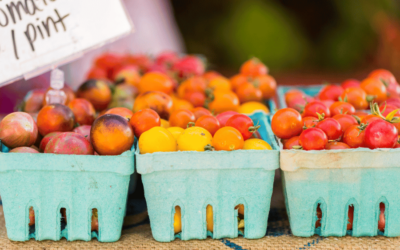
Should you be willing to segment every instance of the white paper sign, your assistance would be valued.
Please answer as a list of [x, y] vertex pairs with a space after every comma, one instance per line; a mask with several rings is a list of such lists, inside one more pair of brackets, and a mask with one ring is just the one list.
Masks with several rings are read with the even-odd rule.
[[4, 85], [23, 77], [30, 78], [77, 58], [87, 51], [98, 47], [128, 34], [133, 31], [133, 26], [120, 0], [0, 0], [0, 86]]

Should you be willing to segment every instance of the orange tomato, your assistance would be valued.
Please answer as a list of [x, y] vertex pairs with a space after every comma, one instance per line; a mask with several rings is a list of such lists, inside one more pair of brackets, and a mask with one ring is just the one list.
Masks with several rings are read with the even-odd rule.
[[204, 105], [206, 98], [206, 94], [205, 96], [204, 92], [197, 92], [192, 91], [194, 92], [186, 92], [184, 95], [183, 99], [184, 99], [189, 102], [195, 107], [200, 107]]
[[229, 91], [217, 91], [212, 95], [214, 95], [214, 99], [213, 100], [209, 105], [209, 109], [215, 113], [216, 114], [218, 114], [227, 111], [237, 111], [239, 107], [240, 103], [238, 96], [233, 92]]
[[191, 110], [194, 114], [196, 118], [196, 120], [205, 115], [212, 115], [212, 113], [210, 111], [203, 107], [197, 107]]
[[160, 117], [164, 119], [168, 119], [170, 114], [172, 110], [173, 104], [172, 98], [168, 95], [162, 92], [158, 91], [151, 91], [140, 94], [134, 102], [133, 111], [135, 113], [141, 110], [148, 108], [155, 110], [160, 116]]
[[275, 96], [276, 92], [277, 85], [275, 80], [272, 76], [268, 75], [263, 75], [255, 78], [254, 82], [258, 85], [258, 89], [260, 89], [262, 93], [262, 97], [265, 99], [269, 99]]
[[217, 118], [211, 115], [205, 115], [196, 120], [195, 126], [201, 127], [205, 129], [210, 132], [210, 133], [213, 137], [214, 135], [220, 128], [220, 124]]
[[187, 128], [189, 122], [195, 122], [196, 119], [194, 114], [190, 110], [184, 109], [179, 109], [181, 110], [177, 110], [171, 113], [169, 120], [169, 123], [170, 127], [180, 127], [184, 129]]
[[387, 90], [384, 84], [380, 79], [376, 78], [368, 78], [362, 81], [360, 86], [367, 94], [368, 95], [373, 96], [375, 101], [379, 103], [384, 102], [387, 98]]
[[177, 95], [179, 98], [183, 98], [186, 92], [205, 92], [207, 86], [207, 82], [206, 81], [203, 77], [198, 76], [194, 76], [186, 80], [180, 84], [177, 90]]
[[210, 81], [218, 77], [219, 77], [223, 76], [219, 73], [215, 71], [208, 71], [203, 74], [203, 78], [207, 80], [208, 81]]
[[240, 69], [240, 73], [246, 76], [255, 77], [263, 75], [266, 75], [268, 72], [268, 68], [257, 58], [252, 58], [244, 63], [241, 67]]
[[289, 139], [295, 136], [298, 136], [303, 130], [303, 125], [302, 118], [299, 112], [291, 108], [285, 108], [276, 112], [273, 117], [271, 122], [271, 126], [272, 130], [276, 136], [282, 139]]
[[346, 98], [347, 98], [347, 102], [354, 106], [355, 109], [357, 110], [368, 109], [367, 94], [362, 88], [358, 87], [351, 87], [346, 89], [345, 89], [341, 96], [342, 101], [343, 100]]
[[262, 91], [256, 87], [255, 86], [254, 84], [250, 83], [246, 83], [237, 88], [236, 93], [239, 99], [240, 103], [243, 103], [253, 101], [260, 102], [262, 99]]
[[139, 93], [144, 93], [148, 91], [159, 91], [168, 94], [172, 93], [174, 88], [174, 84], [172, 80], [166, 75], [162, 73], [158, 72], [151, 72], [144, 74], [140, 81], [138, 87]]
[[113, 108], [105, 112], [105, 114], [112, 114], [119, 115], [127, 119], [128, 120], [132, 118], [133, 113], [132, 111], [126, 108], [122, 107], [117, 107], [119, 108]]
[[242, 149], [244, 145], [244, 141], [242, 136], [240, 132], [236, 129], [232, 127], [227, 126], [218, 130], [215, 134], [212, 140], [212, 144], [215, 149], [215, 150], [219, 151], [221, 150], [230, 151]]
[[156, 126], [161, 126], [161, 121], [159, 115], [153, 110], [149, 109], [145, 109], [135, 113], [131, 118], [129, 122], [133, 129], [135, 135], [138, 139], [141, 135], [141, 134]]
[[230, 82], [232, 90], [234, 90], [234, 91], [243, 84], [247, 83], [252, 80], [251, 79], [251, 78], [241, 74], [238, 74], [230, 78]]
[[231, 86], [229, 81], [227, 78], [223, 77], [219, 77], [214, 79], [209, 82], [208, 87], [212, 89], [214, 91], [229, 91], [231, 90]]
[[183, 99], [174, 98], [176, 99], [173, 99], [173, 105], [172, 112], [180, 109], [186, 109], [190, 110], [194, 108], [192, 104], [188, 101]]

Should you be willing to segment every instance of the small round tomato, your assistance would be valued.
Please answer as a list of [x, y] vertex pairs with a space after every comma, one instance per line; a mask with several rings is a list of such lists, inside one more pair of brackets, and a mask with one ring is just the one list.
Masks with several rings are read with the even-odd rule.
[[205, 94], [202, 92], [186, 92], [183, 97], [183, 99], [189, 102], [195, 107], [201, 107], [204, 105], [206, 98]]
[[285, 100], [286, 104], [287, 104], [296, 99], [300, 98], [304, 98], [306, 96], [305, 93], [300, 90], [296, 89], [291, 89], [285, 93]]
[[348, 145], [352, 148], [366, 147], [365, 146], [364, 140], [365, 136], [365, 127], [357, 125], [352, 125], [348, 127], [344, 133], [342, 141]]
[[214, 148], [218, 151], [222, 150], [229, 151], [238, 150], [242, 149], [244, 145], [244, 141], [241, 133], [236, 129], [235, 128], [226, 126], [218, 130], [215, 134], [212, 140], [212, 144]]
[[204, 93], [207, 87], [207, 83], [205, 79], [203, 77], [199, 76], [194, 76], [182, 82], [179, 86], [177, 90], [177, 95], [179, 98], [183, 98], [186, 92], [200, 92]]
[[187, 128], [188, 123], [191, 122], [195, 122], [196, 119], [194, 114], [189, 110], [183, 109], [179, 109], [181, 110], [177, 110], [171, 113], [169, 120], [169, 122], [170, 126], [175, 127]]
[[350, 115], [355, 113], [356, 111], [354, 107], [354, 106], [347, 102], [337, 101], [338, 102], [334, 102], [330, 107], [331, 116], [334, 116], [338, 114], [348, 114]]
[[150, 91], [159, 91], [168, 94], [172, 93], [174, 88], [174, 85], [171, 79], [166, 75], [162, 73], [156, 72], [149, 72], [151, 73], [146, 73], [140, 80], [138, 87], [139, 93], [144, 93]]
[[341, 85], [342, 88], [345, 89], [352, 87], [359, 87], [360, 85], [360, 81], [359, 81], [355, 79], [348, 79], [344, 81], [343, 81]]
[[367, 109], [369, 105], [368, 106], [367, 98], [367, 94], [362, 88], [358, 87], [352, 87], [345, 89], [341, 96], [341, 99], [344, 100], [347, 98], [347, 102], [348, 102], [354, 106], [356, 110], [360, 110]]
[[325, 116], [323, 117], [330, 117], [330, 110], [326, 107], [325, 103], [324, 105], [321, 101], [312, 101], [306, 105], [302, 114], [303, 117], [307, 116], [311, 116], [316, 117], [318, 118], [318, 114], [323, 115]]
[[344, 91], [344, 90], [341, 86], [335, 85], [328, 85], [321, 89], [321, 90], [319, 94], [319, 99], [322, 100], [330, 100], [337, 101]]
[[295, 136], [287, 140], [283, 143], [283, 149], [289, 149], [287, 150], [293, 149], [294, 146], [300, 146], [299, 141], [299, 136]]
[[[389, 113], [391, 113], [393, 111], [398, 109], [398, 108], [392, 105], [384, 103], [382, 103], [379, 108], [380, 111], [385, 118]], [[397, 111], [395, 115], [396, 116], [400, 115], [400, 111]]]
[[305, 130], [301, 133], [301, 134], [299, 138], [299, 143], [305, 151], [306, 150], [323, 150], [328, 142], [327, 136], [326, 135], [321, 129], [317, 128], [310, 128]]
[[370, 114], [366, 116], [361, 120], [361, 124], [362, 123], [367, 125], [376, 120], [382, 120], [382, 118], [378, 116], [373, 114]]
[[297, 96], [299, 97], [290, 100], [290, 102], [287, 102], [287, 107], [292, 108], [300, 112], [302, 112], [304, 108], [307, 104], [308, 103], [313, 102], [314, 100], [313, 98], [306, 96]]
[[206, 115], [201, 117], [196, 121], [195, 126], [204, 128], [205, 129], [213, 136], [220, 128], [220, 124], [217, 118], [211, 115]]
[[230, 82], [227, 78], [223, 77], [219, 77], [212, 80], [208, 83], [208, 88], [212, 89], [214, 91], [231, 91], [231, 87]]
[[184, 130], [183, 128], [179, 127], [170, 127], [166, 129], [174, 136], [175, 140], [177, 140], [180, 135], [181, 135]]
[[399, 96], [400, 94], [400, 87], [396, 80], [394, 76], [390, 71], [383, 69], [378, 69], [371, 72], [368, 77], [371, 78], [375, 78], [380, 80], [385, 86], [387, 88], [388, 96], [392, 97], [393, 96]]
[[373, 121], [369, 124], [365, 130], [365, 145], [371, 149], [382, 148], [393, 148], [397, 144], [398, 136], [398, 131], [394, 125], [382, 119]]
[[336, 120], [332, 118], [327, 118], [318, 122], [318, 123], [316, 126], [316, 128], [318, 128], [322, 130], [326, 135], [329, 141], [330, 140], [337, 140], [342, 136], [343, 132], [342, 132], [340, 123]]
[[356, 116], [361, 120], [369, 114], [363, 111], [357, 111], [352, 115]]
[[228, 111], [221, 113], [216, 116], [216, 118], [217, 118], [219, 122], [221, 127], [224, 127], [225, 126], [227, 121], [228, 121], [228, 119], [237, 114], [238, 114], [237, 112], [233, 111]]
[[317, 118], [309, 116], [305, 117], [302, 118], [303, 129], [312, 128], [310, 127], [315, 127], [317, 125], [319, 120]]
[[277, 86], [276, 81], [272, 76], [268, 75], [261, 75], [263, 76], [259, 76], [254, 79], [254, 83], [258, 85], [258, 89], [260, 89], [261, 90], [263, 99], [270, 99], [274, 97], [276, 93], [276, 90]]
[[272, 119], [271, 126], [273, 131], [276, 136], [282, 139], [288, 139], [301, 133], [303, 129], [302, 117], [301, 117], [300, 113], [293, 109], [289, 108], [285, 108], [280, 110], [275, 113]]
[[253, 134], [259, 127], [254, 126], [254, 124], [251, 118], [245, 115], [241, 114], [237, 114], [228, 119], [225, 126], [228, 126], [236, 128], [242, 135], [244, 140], [250, 139]]
[[196, 127], [190, 127], [184, 130], [178, 138], [177, 143], [177, 149], [181, 151], [197, 151], [201, 152], [207, 150], [207, 147], [210, 147], [212, 142], [212, 136], [206, 129], [199, 127], [194, 126]]
[[201, 116], [208, 115], [212, 115], [212, 113], [208, 110], [202, 107], [197, 107], [191, 110], [194, 113], [196, 120], [200, 118]]
[[360, 86], [367, 94], [368, 95], [373, 96], [374, 100], [379, 103], [384, 102], [387, 98], [387, 90], [383, 82], [376, 78], [368, 78], [362, 81]]
[[138, 138], [145, 132], [154, 127], [162, 125], [161, 124], [160, 117], [157, 112], [151, 109], [145, 109], [138, 112], [134, 113], [130, 120], [130, 124], [132, 127], [134, 131], [135, 136]]
[[105, 112], [105, 114], [112, 114], [119, 115], [127, 119], [128, 120], [130, 120], [133, 115], [133, 113], [132, 111], [128, 109], [123, 107], [118, 107], [120, 108], [113, 108]]
[[205, 72], [202, 76], [203, 78], [209, 82], [210, 81], [216, 78], [221, 77], [223, 76], [219, 73], [215, 71], [209, 71]]
[[217, 114], [227, 111], [237, 111], [239, 107], [240, 103], [239, 99], [235, 93], [230, 91], [216, 91], [212, 94], [214, 95], [213, 101], [209, 104], [209, 109]]
[[392, 98], [388, 98], [386, 101], [386, 104], [395, 106], [396, 108], [400, 108], [400, 98], [398, 97], [390, 97]]
[[240, 86], [249, 82], [252, 80], [251, 78], [241, 74], [238, 74], [230, 78], [230, 84], [233, 91], [236, 91]]
[[345, 114], [338, 114], [333, 117], [333, 119], [337, 120], [340, 124], [342, 132], [344, 133], [349, 126], [354, 125], [358, 125], [358, 123], [356, 119], [353, 116]]
[[255, 87], [255, 85], [251, 83], [246, 83], [237, 88], [236, 93], [240, 101], [240, 103], [243, 103], [253, 101], [260, 102], [262, 99], [262, 92], [259, 88]]
[[174, 137], [167, 129], [160, 127], [154, 127], [143, 133], [139, 139], [138, 144], [141, 155], [142, 154], [160, 152], [172, 152], [177, 150], [177, 143]]
[[244, 142], [243, 150], [272, 150], [272, 148], [268, 143], [261, 139], [253, 138], [254, 139], [249, 139]]
[[335, 103], [335, 101], [331, 100], [321, 100], [322, 103], [329, 109], [330, 109], [331, 105]]
[[255, 77], [262, 75], [266, 75], [268, 72], [268, 68], [257, 58], [253, 58], [243, 63], [240, 69], [240, 73], [246, 76]]
[[134, 113], [147, 108], [155, 110], [160, 116], [160, 117], [164, 119], [168, 119], [170, 115], [171, 111], [173, 107], [173, 99], [168, 95], [162, 92], [156, 91], [151, 91], [139, 95], [135, 100], [133, 108]]
[[173, 97], [173, 103], [172, 112], [173, 112], [180, 109], [185, 109], [190, 110], [194, 108], [192, 104], [188, 101], [186, 100]]
[[350, 149], [349, 145], [346, 145], [348, 144], [342, 142], [332, 141], [333, 142], [328, 142], [325, 147], [326, 150], [333, 150], [346, 149]]

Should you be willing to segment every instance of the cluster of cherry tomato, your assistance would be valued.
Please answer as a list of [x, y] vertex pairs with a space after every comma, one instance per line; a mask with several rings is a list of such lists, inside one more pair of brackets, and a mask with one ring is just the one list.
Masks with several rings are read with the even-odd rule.
[[263, 140], [258, 138], [257, 130], [259, 126], [254, 124], [252, 120], [248, 116], [232, 111], [224, 112], [214, 117], [208, 109], [198, 108], [193, 112], [185, 109], [181, 109], [173, 112], [170, 117], [168, 124], [162, 124], [159, 115], [154, 111], [150, 109], [145, 109], [134, 114], [131, 120], [136, 136], [139, 138], [138, 145], [141, 154], [160, 152], [189, 151], [230, 151], [243, 149], [246, 150], [272, 150], [271, 146]]
[[[391, 73], [385, 70], [375, 70], [368, 77], [360, 83], [355, 80], [347, 80], [340, 85], [326, 85], [315, 98], [310, 97], [298, 90], [293, 90], [286, 93], [285, 100], [289, 107], [278, 111], [272, 119], [272, 129], [276, 136], [282, 139], [284, 149], [322, 150], [327, 149], [343, 149], [364, 147], [372, 149], [381, 148], [396, 148], [400, 147], [398, 142], [400, 130], [400, 96], [400, 87]], [[370, 108], [371, 114], [357, 110]]]

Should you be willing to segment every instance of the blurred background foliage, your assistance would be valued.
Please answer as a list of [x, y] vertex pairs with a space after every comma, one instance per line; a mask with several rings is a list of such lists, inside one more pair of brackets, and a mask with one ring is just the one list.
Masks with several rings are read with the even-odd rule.
[[252, 56], [257, 56], [268, 65], [273, 72], [310, 70], [314, 71], [318, 70], [347, 72], [378, 67], [383, 67], [400, 73], [400, 0], [394, 0], [291, 0], [205, 0], [201, 1], [171, 0], [175, 13], [176, 20], [184, 38], [188, 52], [204, 54], [212, 62], [211, 67], [218, 70], [230, 72], [237, 69], [243, 61]]

